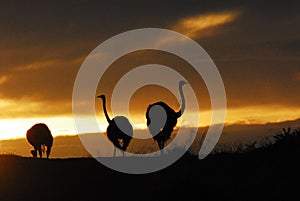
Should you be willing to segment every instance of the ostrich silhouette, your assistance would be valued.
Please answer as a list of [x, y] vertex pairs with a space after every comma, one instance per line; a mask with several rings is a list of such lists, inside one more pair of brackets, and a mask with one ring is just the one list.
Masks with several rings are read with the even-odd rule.
[[172, 132], [177, 123], [177, 119], [182, 115], [185, 109], [185, 100], [183, 92], [183, 85], [188, 84], [186, 81], [181, 80], [179, 83], [179, 91], [182, 103], [181, 102], [181, 107], [179, 111], [175, 112], [171, 107], [164, 102], [160, 101], [149, 105], [146, 112], [147, 125], [151, 134], [153, 138], [157, 143], [160, 150], [164, 149], [165, 143], [168, 139], [169, 140]]
[[97, 96], [97, 98], [101, 98], [103, 103], [103, 110], [107, 121], [109, 125], [108, 126], [106, 131], [108, 139], [113, 143], [114, 147], [114, 158], [116, 154], [116, 147], [122, 151], [124, 157], [124, 152], [127, 148], [132, 138], [133, 134], [133, 128], [129, 121], [126, 117], [122, 116], [117, 116], [112, 119], [111, 120], [107, 112], [106, 105], [106, 98], [104, 94]]
[[47, 147], [46, 153], [46, 157], [49, 158], [49, 157], [53, 143], [53, 137], [50, 130], [49, 129], [46, 124], [40, 123], [34, 125], [27, 131], [26, 136], [27, 140], [34, 148], [35, 149], [31, 151], [31, 153], [35, 159], [37, 156], [37, 151], [39, 154], [40, 158], [42, 158], [42, 152], [46, 151], [45, 150], [45, 147]]

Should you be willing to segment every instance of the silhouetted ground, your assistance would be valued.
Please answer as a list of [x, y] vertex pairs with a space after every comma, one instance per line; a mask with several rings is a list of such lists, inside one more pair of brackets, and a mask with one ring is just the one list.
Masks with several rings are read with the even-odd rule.
[[142, 175], [133, 175], [120, 173], [107, 168], [91, 158], [73, 159], [38, 159], [26, 158], [10, 155], [0, 155], [0, 200], [28, 200], [32, 201], [51, 200], [167, 200], [266, 200], [298, 200], [300, 185], [300, 136], [289, 134], [285, 136], [283, 134], [275, 143], [262, 148], [250, 150], [245, 153], [222, 153], [210, 155], [202, 161], [194, 156], [187, 154], [171, 166], [158, 172]]

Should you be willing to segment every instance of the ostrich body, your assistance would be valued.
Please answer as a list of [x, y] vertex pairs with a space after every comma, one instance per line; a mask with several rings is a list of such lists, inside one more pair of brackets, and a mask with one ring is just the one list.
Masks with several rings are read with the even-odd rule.
[[107, 121], [109, 125], [108, 126], [106, 131], [108, 139], [112, 142], [115, 147], [114, 152], [114, 157], [116, 154], [116, 147], [121, 150], [123, 151], [123, 155], [126, 150], [132, 138], [133, 134], [133, 128], [132, 126], [126, 117], [122, 116], [117, 116], [112, 119], [109, 116], [107, 112], [106, 105], [106, 99], [105, 95], [99, 95], [101, 96], [97, 96], [97, 98], [101, 98], [103, 103], [103, 110]]
[[47, 147], [46, 153], [46, 157], [49, 158], [49, 157], [53, 143], [53, 137], [50, 130], [49, 129], [46, 124], [40, 123], [38, 124], [36, 124], [29, 129], [26, 134], [27, 141], [34, 147], [34, 150], [31, 151], [31, 153], [35, 159], [37, 156], [37, 152], [39, 153], [39, 157], [42, 158], [42, 152], [46, 151], [45, 150], [45, 147]]
[[[157, 143], [160, 150], [164, 148], [165, 144], [166, 141], [169, 140], [172, 132], [177, 123], [177, 119], [180, 118], [183, 113], [185, 109], [185, 100], [182, 87], [184, 87], [182, 86], [188, 83], [184, 81], [180, 81], [179, 84], [179, 91], [182, 103], [181, 102], [181, 107], [179, 111], [177, 112], [172, 109], [172, 108], [162, 101], [154, 103], [149, 105], [146, 112], [147, 125], [151, 134], [153, 138]], [[159, 108], [159, 107], [164, 110], [163, 114], [161, 111], [153, 108]]]

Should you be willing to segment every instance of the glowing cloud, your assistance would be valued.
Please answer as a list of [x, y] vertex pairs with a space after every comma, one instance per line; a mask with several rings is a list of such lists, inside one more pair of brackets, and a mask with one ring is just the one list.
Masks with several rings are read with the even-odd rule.
[[200, 31], [205, 30], [211, 28], [217, 27], [221, 25], [229, 23], [233, 21], [238, 17], [239, 13], [240, 12], [224, 12], [220, 13], [213, 13], [185, 18], [181, 20], [171, 28], [175, 30], [188, 36], [192, 38], [196, 38], [201, 37], [201, 35]]
[[48, 68], [59, 66], [63, 67], [64, 66], [77, 65], [81, 64], [84, 59], [84, 57], [77, 57], [79, 58], [75, 58], [72, 60], [53, 60], [37, 61], [26, 65], [14, 66], [13, 70], [14, 69], [16, 71], [26, 71], [43, 69]]
[[0, 109], [1, 111], [0, 116], [0, 120], [4, 118], [4, 119], [9, 118], [29, 118], [56, 116], [70, 116], [69, 111], [71, 108], [71, 103], [62, 101], [61, 102], [57, 102], [54, 104], [48, 104], [50, 103], [40, 101], [36, 101], [29, 99], [24, 98], [20, 99], [1, 99], [0, 97]]

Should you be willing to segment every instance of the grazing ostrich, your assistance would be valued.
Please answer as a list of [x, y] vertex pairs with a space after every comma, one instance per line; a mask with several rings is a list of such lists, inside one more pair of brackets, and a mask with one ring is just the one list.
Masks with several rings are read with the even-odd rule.
[[114, 147], [114, 158], [116, 154], [116, 147], [122, 150], [124, 156], [124, 150], [125, 152], [132, 138], [133, 134], [133, 128], [132, 126], [126, 117], [122, 116], [117, 116], [112, 119], [111, 120], [107, 112], [106, 105], [106, 99], [105, 95], [100, 95], [96, 98], [101, 98], [103, 103], [103, 110], [107, 121], [109, 125], [108, 124], [107, 131], [107, 136], [109, 140], [113, 143]]
[[31, 151], [31, 153], [35, 159], [37, 156], [37, 150], [39, 153], [40, 158], [42, 158], [42, 152], [46, 151], [45, 150], [45, 147], [47, 147], [46, 154], [48, 160], [50, 154], [52, 145], [53, 145], [53, 138], [51, 132], [47, 126], [47, 125], [41, 123], [37, 123], [39, 124], [36, 124], [29, 129], [26, 134], [27, 140], [34, 148], [35, 149]]
[[[184, 86], [182, 85], [189, 84], [183, 80], [179, 82], [179, 91], [181, 98], [182, 103], [181, 105], [181, 109], [177, 112], [176, 112], [169, 106], [165, 103], [160, 101], [149, 105], [146, 112], [147, 125], [151, 134], [153, 138], [158, 144], [159, 149], [161, 150], [165, 147], [165, 142], [169, 139], [173, 130], [177, 123], [177, 119], [182, 115], [185, 109], [185, 100], [182, 87]], [[164, 112], [160, 111], [164, 109]], [[157, 109], [157, 108], [161, 108], [162, 109]]]

